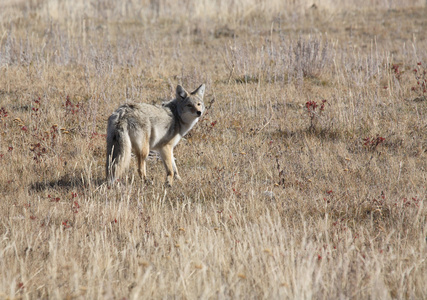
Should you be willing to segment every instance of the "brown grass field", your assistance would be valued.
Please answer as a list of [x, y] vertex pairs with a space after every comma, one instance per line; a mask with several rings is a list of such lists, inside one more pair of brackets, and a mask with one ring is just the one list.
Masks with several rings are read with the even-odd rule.
[[[357, 0], [329, 1], [271, 1], [239, 0], [185, 1], [41, 0], [23, 1], [2, 0], [0, 8], [0, 299], [427, 299], [427, 10], [425, 1], [368, 1], [364, 6]], [[182, 180], [169, 189], [164, 187], [165, 173], [162, 162], [152, 155], [146, 168], [150, 183], [144, 184], [137, 175], [135, 158], [125, 177], [109, 189], [105, 184], [106, 118], [122, 103], [134, 101], [156, 103], [173, 98], [177, 83], [190, 90], [206, 82], [206, 114], [174, 150]]]

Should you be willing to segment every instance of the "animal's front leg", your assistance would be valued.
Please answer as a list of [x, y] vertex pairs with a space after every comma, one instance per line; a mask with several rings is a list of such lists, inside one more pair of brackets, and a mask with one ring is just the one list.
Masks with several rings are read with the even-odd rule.
[[177, 166], [176, 165], [176, 161], [172, 150], [172, 158], [173, 168], [174, 174], [174, 178], [181, 181], [181, 178], [178, 172]]
[[160, 150], [160, 154], [164, 163], [167, 175], [166, 181], [166, 185], [168, 186], [172, 186], [173, 182], [174, 174], [174, 167], [175, 163], [173, 161], [172, 147], [170, 145], [166, 145]]

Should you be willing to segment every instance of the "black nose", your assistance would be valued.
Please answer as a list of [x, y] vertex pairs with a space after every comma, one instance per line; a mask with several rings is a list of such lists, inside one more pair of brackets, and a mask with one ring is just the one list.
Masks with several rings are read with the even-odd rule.
[[197, 111], [197, 115], [200, 116], [201, 116], [202, 112], [201, 114], [201, 111]]

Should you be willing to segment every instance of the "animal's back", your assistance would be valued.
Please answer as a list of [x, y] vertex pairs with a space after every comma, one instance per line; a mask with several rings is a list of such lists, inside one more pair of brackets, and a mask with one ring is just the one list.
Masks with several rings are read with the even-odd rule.
[[174, 117], [173, 113], [169, 108], [162, 106], [157, 106], [145, 103], [136, 103], [134, 104], [125, 104], [119, 107], [112, 115], [109, 120], [109, 127], [115, 128], [122, 131], [127, 131], [134, 146], [139, 146], [143, 139], [148, 138], [150, 146], [151, 150], [156, 150], [160, 146], [177, 135], [179, 128], [178, 122]]

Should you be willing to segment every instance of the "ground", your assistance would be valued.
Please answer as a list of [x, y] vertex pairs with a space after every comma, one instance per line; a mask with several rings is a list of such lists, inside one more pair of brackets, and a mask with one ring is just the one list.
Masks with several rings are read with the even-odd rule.
[[[374, 1], [368, 6], [357, 6], [358, 1], [341, 1], [339, 5], [290, 1], [155, 1], [4, 1], [0, 6], [0, 237], [0, 298], [93, 298], [122, 299], [163, 298], [368, 299], [427, 299], [427, 211], [426, 205], [427, 185], [427, 25], [425, 1]], [[152, 155], [147, 164], [148, 183], [140, 182], [133, 157], [129, 171], [111, 188], [105, 184], [106, 127], [108, 116], [123, 102], [159, 103], [173, 98], [177, 83], [191, 90], [206, 82], [206, 113], [188, 135], [176, 146], [175, 154], [182, 181], [169, 188], [164, 186], [165, 174], [162, 162]]]

